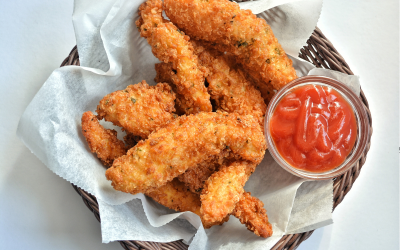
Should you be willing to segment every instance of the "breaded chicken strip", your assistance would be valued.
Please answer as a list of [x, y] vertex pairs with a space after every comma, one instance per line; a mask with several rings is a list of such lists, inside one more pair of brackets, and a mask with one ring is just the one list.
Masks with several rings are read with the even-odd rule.
[[208, 89], [212, 99], [216, 101], [217, 109], [228, 112], [236, 112], [242, 115], [253, 115], [259, 122], [261, 127], [263, 128], [265, 114], [267, 107], [261, 95], [260, 91], [255, 88], [250, 81], [246, 79], [245, 74], [236, 64], [234, 58], [211, 49], [207, 49], [198, 41], [191, 41], [202, 65], [206, 67], [210, 72], [206, 79], [209, 84]]
[[141, 141], [125, 155], [115, 160], [112, 167], [106, 171], [106, 178], [112, 181], [112, 186], [117, 190], [134, 194], [147, 191], [152, 188], [159, 187], [186, 171], [189, 167], [193, 167], [211, 158], [222, 154], [224, 150], [228, 150], [239, 158], [256, 164], [260, 163], [264, 156], [266, 148], [265, 138], [257, 121], [251, 116], [241, 116], [235, 113], [230, 114], [219, 112], [217, 113], [201, 113], [194, 115], [180, 117], [151, 134], [147, 140]]
[[[257, 118], [261, 126], [263, 127], [265, 111], [267, 107], [263, 99], [259, 90], [249, 81], [245, 77], [246, 73], [234, 64], [236, 64], [235, 59], [211, 49], [207, 49], [201, 45], [201, 43], [197, 41], [191, 41], [202, 65], [206, 67], [210, 72], [206, 78], [209, 85], [207, 89], [210, 95], [212, 100], [215, 100], [216, 108], [219, 110], [231, 113], [232, 112], [236, 112], [242, 115], [252, 115]], [[156, 82], [165, 82], [173, 85], [172, 77], [174, 76], [172, 65], [164, 63], [155, 64], [157, 75], [155, 79]], [[181, 107], [180, 101], [181, 97], [177, 95], [176, 103]]]
[[246, 173], [246, 169], [250, 163], [237, 161], [229, 165], [221, 167], [217, 172], [213, 173], [205, 183], [204, 188], [200, 197], [201, 201], [201, 208], [200, 212], [205, 222], [212, 223], [221, 221], [224, 217], [232, 212], [244, 192], [244, 186], [249, 177]]
[[185, 211], [190, 211], [200, 216], [200, 208], [201, 204], [199, 195], [194, 193], [190, 192], [185, 185], [176, 178], [157, 189], [145, 193], [152, 198], [157, 202], [171, 209], [182, 212]]
[[209, 42], [222, 52], [228, 52], [234, 54], [247, 71], [254, 72], [259, 72], [262, 80], [265, 85], [271, 84], [275, 89], [279, 89], [289, 82], [296, 78], [296, 72], [292, 66], [292, 62], [287, 56], [275, 37], [270, 27], [264, 19], [258, 18], [249, 10], [241, 10], [238, 4], [227, 0], [164, 0], [164, 10], [169, 19], [193, 39], [200, 39]]
[[102, 161], [105, 166], [111, 166], [114, 160], [115, 159], [126, 154], [125, 144], [117, 138], [117, 132], [114, 130], [106, 129], [101, 125], [99, 123], [95, 115], [90, 111], [86, 111], [82, 116], [82, 132], [85, 137], [91, 151], [96, 154], [98, 158]]
[[160, 83], [155, 86], [150, 86], [143, 80], [142, 82], [134, 85], [130, 85], [124, 90], [119, 90], [105, 96], [100, 102], [96, 110], [99, 119], [105, 118], [104, 119], [111, 122], [115, 125], [121, 127], [128, 132], [136, 136], [147, 138], [148, 135], [156, 129], [174, 119], [174, 105], [175, 95], [168, 84]]
[[220, 221], [214, 222], [210, 222], [204, 221], [200, 214], [200, 210], [201, 204], [199, 195], [188, 190], [186, 186], [176, 178], [171, 181], [160, 187], [151, 191], [146, 192], [145, 194], [153, 199], [160, 204], [164, 206], [179, 212], [183, 212], [188, 211], [198, 214], [202, 222], [204, 228], [209, 228], [215, 225], [221, 225], [225, 222], [229, 220], [229, 215], [224, 218]]
[[202, 111], [208, 112], [212, 111], [209, 95], [204, 85], [204, 81], [206, 73], [206, 69], [200, 65], [191, 45], [188, 41], [190, 38], [186, 36], [172, 23], [162, 19], [162, 0], [149, 0], [140, 6], [139, 11], [140, 19], [135, 23], [141, 32], [141, 36], [147, 38], [148, 43], [151, 45], [153, 54], [160, 60], [166, 63], [171, 63], [174, 69], [177, 73], [173, 76], [173, 81], [177, 88], [177, 92], [185, 99], [181, 100], [186, 108], [185, 114], [193, 114]]
[[[218, 161], [213, 159], [214, 160], [203, 162], [195, 166], [190, 168], [185, 172], [177, 177], [182, 182], [189, 188], [191, 192], [199, 194], [201, 193], [205, 182], [219, 167], [221, 165]], [[222, 159], [225, 157], [221, 156], [218, 158]]]
[[155, 82], [164, 82], [169, 84], [176, 95], [175, 104], [176, 113], [179, 115], [183, 115], [186, 114], [186, 111], [191, 109], [188, 102], [185, 101], [185, 97], [181, 94], [178, 93], [177, 88], [173, 80], [173, 79], [177, 80], [176, 72], [177, 71], [173, 69], [173, 67], [172, 63], [159, 63], [155, 64], [155, 69], [157, 73], [155, 78]]
[[240, 200], [236, 205], [235, 209], [234, 209], [232, 214], [239, 219], [242, 224], [245, 224], [248, 229], [253, 232], [257, 235], [266, 238], [271, 236], [273, 232], [272, 229], [272, 225], [269, 223], [268, 218], [266, 211], [263, 206], [264, 206], [263, 202], [256, 198], [251, 196], [251, 192], [245, 192], [242, 196]]
[[[108, 130], [103, 128], [99, 123], [95, 115], [92, 112], [88, 111], [82, 115], [82, 131], [87, 140], [90, 148], [105, 165], [111, 166], [113, 161], [126, 153], [125, 147], [123, 142], [117, 139], [115, 130]], [[190, 211], [200, 216], [200, 211], [201, 203], [199, 194], [192, 193], [185, 185], [176, 178], [165, 184], [165, 185], [146, 193], [146, 194], [157, 202], [171, 209], [181, 212]], [[222, 221], [211, 223], [203, 222], [203, 227], [208, 228], [214, 225], [221, 224], [229, 219], [229, 216]], [[136, 145], [136, 139], [129, 134], [127, 140]]]
[[[261, 95], [264, 99], [265, 104], [268, 105], [270, 101], [277, 91], [271, 84], [265, 84], [262, 79], [259, 72], [246, 70], [243, 69], [243, 72], [245, 72], [246, 77], [252, 84], [254, 86], [260, 91]], [[232, 60], [236, 60], [236, 58], [232, 55], [230, 54], [226, 56], [229, 56]], [[244, 68], [239, 64], [237, 64], [237, 67]]]

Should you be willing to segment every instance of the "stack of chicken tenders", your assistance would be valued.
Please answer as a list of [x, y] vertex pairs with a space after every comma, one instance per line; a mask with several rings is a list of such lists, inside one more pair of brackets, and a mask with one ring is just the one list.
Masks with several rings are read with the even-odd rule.
[[[264, 118], [268, 102], [277, 90], [297, 77], [291, 61], [287, 56], [265, 20], [258, 18], [248, 10], [241, 10], [237, 4], [226, 0], [154, 0], [148, 0], [139, 7], [139, 18], [136, 23], [142, 37], [146, 38], [154, 55], [162, 62], [155, 65], [157, 86], [149, 86], [145, 81], [106, 95], [97, 107], [96, 115], [89, 111], [82, 115], [82, 130], [91, 150], [107, 167], [106, 178], [111, 181], [114, 189], [132, 194], [143, 193], [165, 206], [180, 212], [191, 211], [200, 217], [205, 228], [220, 225], [229, 220], [230, 215], [237, 217], [246, 227], [257, 235], [266, 238], [273, 234], [263, 202], [244, 190], [244, 185], [263, 158], [267, 148], [264, 133]], [[124, 141], [118, 140], [116, 130], [105, 129], [98, 121], [102, 119], [122, 128], [126, 133]], [[163, 10], [170, 20], [163, 18]]]

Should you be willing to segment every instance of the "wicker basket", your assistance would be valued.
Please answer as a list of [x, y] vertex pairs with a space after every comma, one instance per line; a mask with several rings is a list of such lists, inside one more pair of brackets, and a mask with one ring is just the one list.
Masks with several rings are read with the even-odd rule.
[[[316, 66], [339, 71], [351, 75], [353, 74], [349, 67], [342, 56], [337, 51], [326, 37], [322, 33], [317, 27], [307, 42], [307, 46], [303, 47], [300, 51], [299, 57], [300, 57], [312, 63]], [[370, 128], [370, 133], [366, 149], [359, 161], [350, 169], [342, 175], [334, 179], [333, 192], [333, 197], [334, 201], [333, 210], [341, 203], [346, 195], [351, 189], [353, 184], [359, 175], [361, 169], [365, 162], [370, 146], [370, 142], [372, 131], [372, 119], [367, 100], [362, 90], [361, 91], [360, 98], [368, 115]], [[164, 243], [137, 241], [119, 241], [123, 248], [129, 250], [138, 249], [159, 250], [157, 249], [175, 250], [188, 249], [188, 246], [179, 241]], [[303, 233], [286, 235], [281, 238], [271, 250], [291, 250], [295, 249], [305, 240], [310, 237], [313, 231]], [[95, 197], [81, 189], [73, 185], [74, 189], [82, 198], [87, 207], [91, 210], [98, 221], [100, 221], [99, 209], [97, 201]], [[80, 65], [77, 47], [75, 46], [67, 58], [63, 62], [60, 66], [73, 65]]]

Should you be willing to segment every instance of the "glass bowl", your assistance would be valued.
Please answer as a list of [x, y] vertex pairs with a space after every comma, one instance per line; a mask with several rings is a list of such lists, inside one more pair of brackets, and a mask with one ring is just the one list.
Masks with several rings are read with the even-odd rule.
[[[342, 174], [353, 166], [359, 160], [367, 145], [368, 137], [370, 131], [367, 114], [360, 99], [349, 87], [342, 83], [329, 77], [317, 76], [303, 76], [291, 82], [278, 91], [269, 103], [266, 113], [264, 127], [265, 125], [265, 134], [269, 152], [278, 164], [287, 171], [299, 177], [307, 179], [318, 180], [332, 179]], [[349, 103], [353, 110], [356, 118], [357, 128], [357, 137], [353, 149], [342, 164], [335, 168], [324, 172], [313, 172], [297, 169], [286, 161], [284, 159], [279, 153], [277, 149], [270, 133], [270, 120], [274, 112], [277, 105], [283, 97], [294, 89], [309, 84], [324, 86], [334, 89], [336, 91]]]

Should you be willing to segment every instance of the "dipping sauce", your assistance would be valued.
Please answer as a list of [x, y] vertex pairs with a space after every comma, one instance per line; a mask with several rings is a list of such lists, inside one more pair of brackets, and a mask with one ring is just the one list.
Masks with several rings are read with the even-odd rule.
[[283, 159], [295, 168], [313, 172], [324, 172], [335, 168], [341, 165], [352, 150], [357, 137], [357, 121], [351, 106], [338, 92], [328, 87], [310, 84], [296, 88], [284, 96], [277, 105], [270, 121], [270, 133], [272, 138], [279, 153]]

